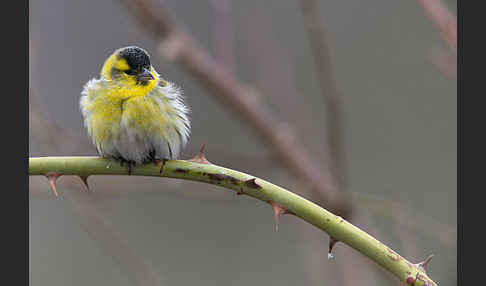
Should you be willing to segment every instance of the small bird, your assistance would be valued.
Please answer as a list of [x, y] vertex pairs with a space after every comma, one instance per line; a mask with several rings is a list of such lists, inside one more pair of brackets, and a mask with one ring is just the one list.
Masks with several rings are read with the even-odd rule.
[[176, 159], [188, 141], [190, 133], [189, 109], [184, 103], [181, 89], [172, 83], [161, 78], [150, 62], [149, 54], [144, 50], [135, 46], [129, 46], [117, 50], [109, 56], [103, 65], [99, 79], [92, 79], [85, 84], [80, 99], [80, 107], [84, 120], [84, 124], [99, 154], [104, 157], [115, 159], [128, 164], [128, 173], [131, 174], [131, 166], [151, 162], [157, 164], [160, 160], [169, 159]]

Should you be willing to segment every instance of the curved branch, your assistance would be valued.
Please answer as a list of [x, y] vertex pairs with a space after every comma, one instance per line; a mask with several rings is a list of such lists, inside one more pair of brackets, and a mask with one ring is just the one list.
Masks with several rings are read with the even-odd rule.
[[[403, 282], [417, 286], [422, 285], [437, 285], [427, 275], [420, 263], [412, 264], [395, 252], [362, 230], [340, 217], [333, 214], [313, 203], [293, 193], [266, 181], [247, 174], [211, 164], [200, 155], [191, 161], [179, 160], [164, 161], [157, 166], [153, 164], [148, 164], [132, 168], [132, 175], [143, 176], [168, 177], [201, 182], [217, 185], [255, 198], [271, 204], [277, 215], [288, 213], [293, 214], [329, 234], [333, 242], [339, 241], [348, 245], [369, 258], [393, 274]], [[83, 178], [92, 175], [127, 175], [127, 167], [121, 166], [119, 162], [98, 157], [40, 157], [38, 158], [29, 158], [29, 175], [42, 175], [56, 178], [63, 175], [75, 175]]]

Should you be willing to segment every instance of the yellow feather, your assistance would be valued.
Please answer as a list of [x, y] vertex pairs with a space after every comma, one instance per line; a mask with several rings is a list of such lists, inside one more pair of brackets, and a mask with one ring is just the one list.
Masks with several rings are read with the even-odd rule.
[[105, 156], [110, 157], [120, 156], [128, 160], [140, 163], [145, 161], [149, 152], [156, 151], [157, 155], [165, 158], [176, 157], [188, 139], [189, 129], [188, 108], [183, 104], [180, 90], [171, 84], [160, 79], [158, 74], [151, 65], [150, 74], [155, 78], [144, 85], [138, 84], [134, 78], [123, 73], [116, 77], [116, 80], [111, 78], [112, 68], [120, 70], [129, 68], [126, 60], [118, 58], [116, 52], [106, 60], [101, 73], [101, 80], [93, 79], [85, 85], [80, 102], [81, 108], [89, 134], [100, 153]]

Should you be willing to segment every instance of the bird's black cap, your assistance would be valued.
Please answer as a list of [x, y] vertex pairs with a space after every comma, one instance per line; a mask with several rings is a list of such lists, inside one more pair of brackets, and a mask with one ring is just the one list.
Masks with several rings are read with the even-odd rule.
[[121, 57], [125, 59], [130, 67], [134, 70], [140, 70], [144, 68], [149, 68], [150, 66], [150, 59], [146, 51], [138, 47], [134, 46], [129, 46], [131, 47], [126, 47], [120, 50], [119, 55]]

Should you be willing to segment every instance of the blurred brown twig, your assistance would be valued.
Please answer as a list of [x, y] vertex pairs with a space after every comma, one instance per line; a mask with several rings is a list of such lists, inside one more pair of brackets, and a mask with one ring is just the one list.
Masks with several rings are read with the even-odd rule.
[[[266, 96], [265, 100], [275, 107], [281, 114], [285, 114], [287, 122], [292, 122], [293, 128], [298, 130], [304, 144], [316, 143], [311, 141], [316, 134], [315, 121], [309, 118], [310, 111], [307, 103], [304, 96], [300, 95], [297, 89], [295, 70], [294, 72], [295, 63], [293, 63], [287, 47], [275, 37], [275, 33], [272, 26], [272, 16], [265, 13], [264, 9], [257, 7], [250, 11], [252, 18], [244, 27], [243, 40], [239, 45], [241, 50], [245, 52], [245, 61], [249, 66], [255, 68], [251, 72], [254, 76], [254, 85]], [[315, 155], [313, 159], [317, 159]]]
[[336, 184], [331, 175], [317, 165], [309, 154], [303, 148], [293, 130], [283, 123], [260, 101], [256, 91], [241, 82], [212, 59], [189, 34], [185, 32], [183, 27], [172, 20], [172, 14], [165, 5], [161, 4], [155, 7], [144, 0], [137, 0], [131, 1], [121, 0], [143, 25], [147, 29], [152, 33], [155, 38], [161, 40], [160, 54], [166, 59], [177, 62], [197, 79], [219, 100], [238, 115], [256, 131], [267, 143], [273, 150], [278, 159], [290, 170], [319, 192], [321, 196], [326, 198], [326, 207], [332, 211], [344, 217], [349, 217], [350, 208], [341, 193], [337, 191]]
[[315, 65], [317, 72], [321, 95], [325, 103], [326, 126], [327, 140], [328, 141], [327, 152], [330, 168], [340, 191], [346, 190], [347, 184], [347, 175], [346, 166], [344, 137], [343, 110], [340, 98], [332, 72], [332, 66], [330, 52], [324, 26], [322, 25], [319, 7], [317, 1], [313, 0], [300, 0], [301, 10], [304, 17], [304, 21], [307, 29], [313, 55], [315, 59]]
[[215, 59], [220, 65], [226, 68], [228, 72], [233, 73], [236, 71], [234, 51], [234, 44], [233, 24], [231, 15], [232, 9], [232, 5], [231, 0], [210, 0], [209, 2], [211, 10], [211, 17], [212, 43], [212, 47]]
[[454, 80], [457, 78], [457, 16], [451, 12], [442, 0], [417, 0], [424, 10], [426, 15], [433, 23], [439, 31], [444, 42], [445, 46], [447, 46], [452, 53], [452, 55], [445, 52], [439, 49], [433, 49], [431, 57], [431, 61], [439, 70], [443, 74], [449, 79]]
[[68, 187], [73, 190], [62, 194], [68, 198], [71, 203], [73, 213], [79, 220], [81, 226], [92, 238], [99, 243], [103, 251], [112, 258], [120, 267], [123, 273], [136, 285], [147, 285], [158, 286], [162, 285], [160, 278], [150, 265], [145, 262], [116, 232], [112, 227], [106, 217], [96, 205], [93, 195], [86, 192], [79, 188], [83, 186], [72, 176], [67, 176], [64, 181], [68, 181]]
[[455, 55], [457, 55], [457, 16], [452, 13], [444, 3], [442, 0], [417, 0], [422, 6], [428, 18], [435, 24], [441, 35], [443, 40], [453, 53]]
[[[300, 0], [300, 6], [310, 43], [312, 54], [315, 60], [315, 66], [322, 98], [324, 102], [326, 121], [326, 134], [327, 144], [326, 148], [327, 162], [340, 192], [347, 191], [348, 185], [348, 180], [346, 164], [344, 135], [343, 110], [340, 95], [337, 89], [333, 75], [330, 51], [324, 25], [322, 23], [321, 15], [318, 2], [314, 0]], [[339, 267], [335, 270], [339, 273], [338, 278], [341, 285], [352, 285], [356, 284], [356, 280], [361, 280], [369, 275], [362, 272], [361, 268], [355, 268], [355, 275], [347, 275], [346, 271], [346, 267]], [[351, 265], [354, 263], [353, 258], [349, 256], [344, 256], [337, 262], [340, 266]]]
[[457, 80], [457, 61], [456, 57], [452, 56], [444, 47], [438, 47], [430, 50], [429, 58], [432, 62], [445, 77], [450, 80]]

